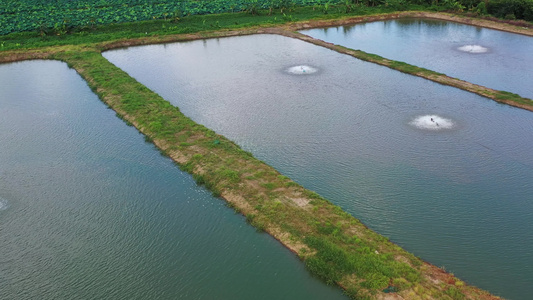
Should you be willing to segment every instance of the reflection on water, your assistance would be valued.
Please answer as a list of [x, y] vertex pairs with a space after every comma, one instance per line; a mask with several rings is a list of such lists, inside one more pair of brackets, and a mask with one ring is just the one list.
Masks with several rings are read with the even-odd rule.
[[[528, 138], [533, 130], [533, 113], [501, 105], [476, 95], [368, 63], [297, 40], [271, 35], [258, 35], [177, 44], [146, 46], [106, 52], [104, 56], [169, 101], [194, 120], [226, 136], [293, 179], [336, 203], [374, 229], [425, 259], [452, 272], [466, 281], [511, 299], [525, 299], [531, 294], [533, 277], [528, 266], [533, 264], [533, 222], [533, 181], [533, 139]], [[410, 123], [419, 116], [437, 119], [440, 123], [453, 122], [453, 128], [445, 130], [421, 130]], [[303, 60], [321, 71], [314, 76], [288, 76], [279, 71], [300, 64]]]
[[[336, 27], [306, 30], [300, 32], [318, 39], [375, 54], [390, 59], [404, 62], [439, 72], [447, 75], [495, 89], [515, 93], [533, 100], [533, 55], [533, 38], [526, 36], [466, 25], [435, 20], [415, 19], [400, 19]], [[484, 55], [471, 55], [475, 53]]]

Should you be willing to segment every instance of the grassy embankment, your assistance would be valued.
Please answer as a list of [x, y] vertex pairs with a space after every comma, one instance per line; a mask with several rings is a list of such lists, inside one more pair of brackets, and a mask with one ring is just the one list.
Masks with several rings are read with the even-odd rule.
[[[335, 283], [343, 287], [347, 294], [355, 298], [380, 298], [391, 297], [395, 294], [411, 299], [492, 299], [497, 298], [468, 285], [440, 269], [424, 262], [367, 228], [356, 219], [313, 192], [305, 189], [254, 157], [223, 137], [185, 117], [178, 109], [139, 83], [103, 58], [100, 54], [102, 50], [122, 46], [257, 33], [274, 33], [263, 27], [274, 25], [273, 16], [263, 17], [253, 17], [244, 14], [198, 17], [194, 21], [184, 19], [174, 26], [188, 28], [183, 30], [189, 33], [197, 31], [202, 33], [193, 35], [172, 35], [160, 27], [169, 23], [156, 22], [104, 27], [93, 34], [54, 37], [17, 42], [22, 50], [0, 52], [0, 62], [37, 58], [62, 60], [78, 71], [102, 100], [117, 112], [117, 116], [136, 127], [166, 155], [170, 156], [184, 170], [192, 174], [196, 181], [210, 189], [215, 196], [221, 196], [237, 211], [246, 216], [247, 221], [261, 231], [267, 231], [299, 256], [311, 272], [329, 283]], [[407, 66], [357, 51], [360, 58], [383, 63], [406, 72], [416, 73], [421, 70], [402, 70]], [[145, 26], [153, 26], [158, 29], [143, 35], [142, 31], [148, 32]], [[221, 28], [232, 29], [245, 28], [235, 31], [222, 30], [217, 32], [211, 30]], [[354, 50], [333, 46], [341, 52]], [[275, 30], [286, 35], [295, 34], [290, 31], [283, 31]], [[12, 42], [18, 40], [15, 35], [10, 37]], [[300, 21], [305, 18], [295, 13]], [[307, 18], [314, 18], [312, 13]]]

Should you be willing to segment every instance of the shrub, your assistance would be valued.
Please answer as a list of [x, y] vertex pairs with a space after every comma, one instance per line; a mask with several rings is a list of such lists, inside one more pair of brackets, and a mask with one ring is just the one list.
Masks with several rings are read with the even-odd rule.
[[488, 3], [487, 12], [499, 18], [512, 19], [521, 19], [529, 21], [533, 21], [533, 0], [496, 0]]

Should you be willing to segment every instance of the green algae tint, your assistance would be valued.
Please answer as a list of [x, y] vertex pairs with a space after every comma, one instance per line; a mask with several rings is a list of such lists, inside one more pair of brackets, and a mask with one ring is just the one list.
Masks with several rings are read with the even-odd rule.
[[[533, 193], [533, 138], [533, 113], [499, 104], [476, 95], [411, 76], [296, 40], [274, 35], [257, 35], [162, 45], [135, 47], [103, 53], [105, 57], [179, 108], [185, 115], [227, 137], [294, 180], [324, 196], [409, 251], [438, 266], [442, 266], [469, 283], [510, 299], [525, 299], [532, 293], [533, 275], [529, 267], [533, 262], [533, 203], [530, 198]], [[317, 71], [311, 74], [289, 71], [298, 66], [309, 66]]]
[[190, 176], [182, 172], [169, 159], [164, 157], [132, 127], [128, 127], [100, 102], [78, 75], [63, 63], [50, 61], [33, 61], [0, 66], [0, 269], [0, 298], [5, 300], [36, 299], [345, 299], [340, 289], [329, 286], [310, 276], [296, 256], [267, 234], [259, 234], [221, 200], [212, 197], [208, 191], [196, 185]]

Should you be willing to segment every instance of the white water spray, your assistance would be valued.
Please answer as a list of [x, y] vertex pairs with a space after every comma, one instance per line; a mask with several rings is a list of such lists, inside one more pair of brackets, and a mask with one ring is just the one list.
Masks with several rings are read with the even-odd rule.
[[436, 115], [426, 115], [420, 116], [415, 118], [410, 124], [416, 127], [421, 129], [432, 130], [441, 130], [450, 129], [454, 127], [453, 121]]
[[464, 52], [475, 53], [486, 53], [488, 50], [488, 48], [478, 45], [465, 45], [463, 46], [457, 48], [457, 49]]
[[308, 74], [312, 74], [317, 72], [319, 70], [310, 66], [304, 65], [298, 65], [300, 66], [296, 66], [288, 68], [287, 71], [288, 73], [300, 75]]

